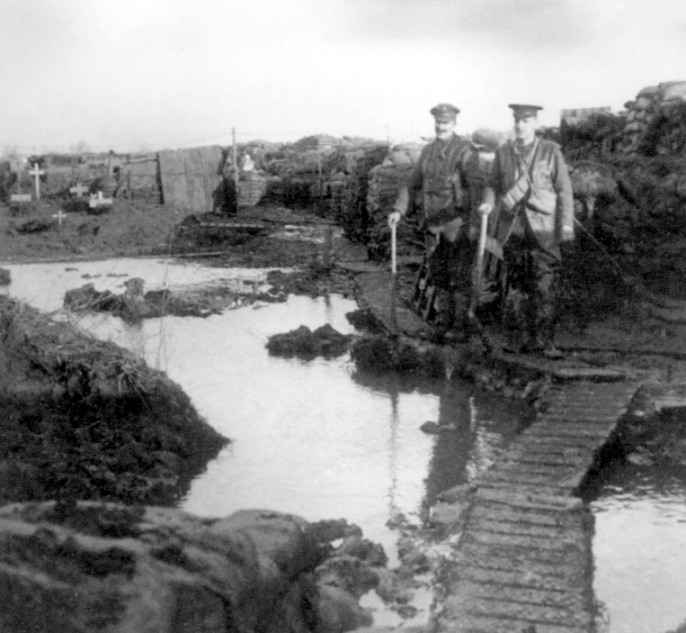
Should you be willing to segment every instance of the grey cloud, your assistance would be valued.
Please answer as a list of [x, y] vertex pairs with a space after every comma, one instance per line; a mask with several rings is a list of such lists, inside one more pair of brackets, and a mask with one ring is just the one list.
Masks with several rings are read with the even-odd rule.
[[348, 0], [344, 3], [349, 17], [348, 28], [340, 35], [357, 39], [445, 39], [467, 36], [486, 37], [515, 48], [528, 48], [532, 46], [566, 47], [571, 44], [577, 45], [594, 37], [598, 31], [593, 19], [591, 5], [569, 0]]

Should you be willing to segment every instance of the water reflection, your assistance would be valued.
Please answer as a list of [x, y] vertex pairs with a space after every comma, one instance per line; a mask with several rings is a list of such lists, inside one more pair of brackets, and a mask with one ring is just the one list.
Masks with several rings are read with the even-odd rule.
[[[110, 340], [142, 356], [150, 365], [163, 370], [186, 391], [196, 407], [218, 431], [233, 440], [192, 484], [180, 507], [201, 516], [223, 516], [240, 509], [258, 507], [297, 514], [309, 520], [342, 517], [361, 526], [367, 537], [384, 545], [392, 560], [396, 536], [386, 523], [400, 514], [417, 523], [438, 492], [473, 479], [515, 431], [520, 416], [486, 395], [475, 394], [465, 383], [364, 375], [355, 372], [347, 357], [331, 360], [304, 361], [270, 357], [264, 346], [269, 336], [305, 325], [313, 329], [327, 323], [343, 333], [355, 332], [344, 316], [357, 305], [337, 295], [328, 298], [290, 297], [287, 303], [245, 307], [203, 319], [168, 317], [129, 324], [105, 314], [68, 316], [96, 337]], [[267, 271], [227, 269], [219, 270], [152, 260], [120, 260], [113, 262], [96, 262], [65, 268], [64, 264], [13, 266], [10, 293], [44, 310], [57, 310], [67, 289], [83, 285], [86, 272], [98, 290], [111, 289], [121, 293], [125, 276], [143, 277], [147, 289], [217, 280], [263, 279]], [[428, 436], [419, 430], [425, 420], [455, 425], [455, 431]]]

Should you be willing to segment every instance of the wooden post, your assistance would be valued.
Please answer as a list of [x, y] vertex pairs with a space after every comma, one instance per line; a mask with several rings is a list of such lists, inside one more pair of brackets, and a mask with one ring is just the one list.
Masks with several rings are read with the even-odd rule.
[[318, 174], [318, 188], [317, 205], [317, 209], [319, 214], [323, 214], [322, 203], [323, 194], [322, 171], [321, 151], [318, 147], [317, 152]]
[[317, 152], [318, 174], [318, 195], [320, 199], [322, 195], [322, 167], [321, 156], [321, 152], [318, 148]]
[[235, 186], [236, 202], [236, 212], [240, 211], [239, 210], [239, 200], [240, 196], [239, 185], [239, 180], [237, 158], [237, 153], [235, 132], [235, 128], [232, 128], [233, 157], [234, 182]]
[[40, 180], [40, 176], [45, 174], [45, 171], [39, 169], [39, 164], [34, 162], [33, 166], [33, 170], [28, 172], [35, 177], [36, 200], [40, 200], [40, 186], [39, 184]]

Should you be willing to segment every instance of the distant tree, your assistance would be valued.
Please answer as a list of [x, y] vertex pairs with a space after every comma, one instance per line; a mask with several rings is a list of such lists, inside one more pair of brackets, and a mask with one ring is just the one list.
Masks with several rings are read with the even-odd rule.
[[91, 152], [90, 147], [85, 141], [81, 140], [74, 145], [70, 146], [70, 153], [77, 154], [85, 154]]

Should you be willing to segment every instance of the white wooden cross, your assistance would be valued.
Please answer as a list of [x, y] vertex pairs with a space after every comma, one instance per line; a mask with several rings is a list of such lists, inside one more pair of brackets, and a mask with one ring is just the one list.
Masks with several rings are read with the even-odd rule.
[[72, 186], [69, 191], [73, 194], [76, 194], [77, 197], [80, 197], [89, 189], [79, 182], [76, 186]]
[[105, 206], [112, 205], [113, 199], [111, 198], [105, 198], [102, 191], [98, 191], [97, 195], [91, 194], [89, 201], [89, 207], [94, 209], [100, 206]]
[[39, 180], [40, 176], [45, 174], [45, 170], [40, 170], [38, 163], [33, 163], [33, 170], [28, 172], [35, 177], [36, 200], [40, 199], [40, 189]]
[[52, 215], [53, 218], [57, 218], [58, 220], [58, 226], [61, 227], [62, 221], [62, 219], [67, 217], [67, 214], [63, 213], [63, 210], [60, 208], [57, 213]]

